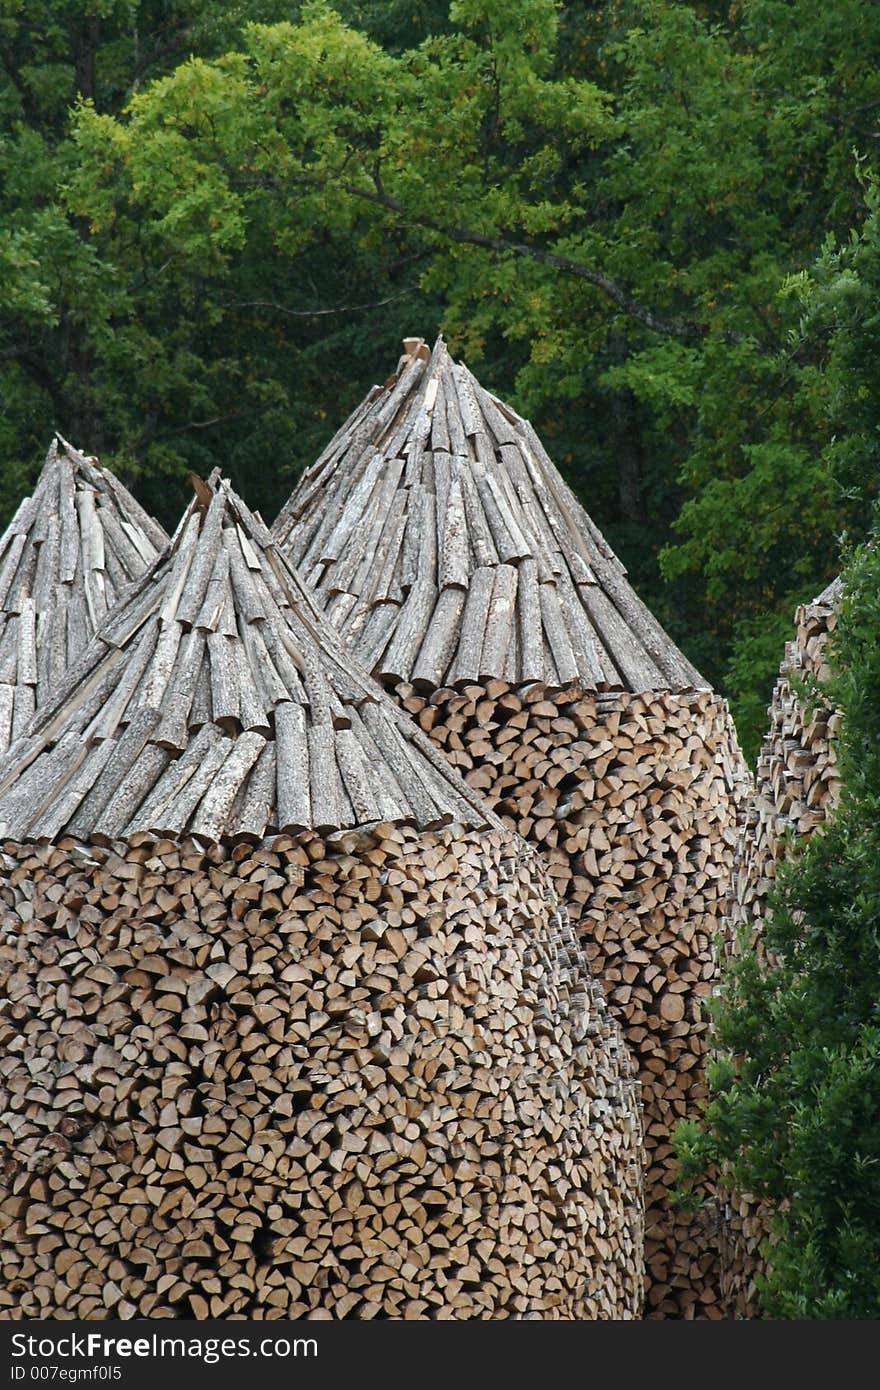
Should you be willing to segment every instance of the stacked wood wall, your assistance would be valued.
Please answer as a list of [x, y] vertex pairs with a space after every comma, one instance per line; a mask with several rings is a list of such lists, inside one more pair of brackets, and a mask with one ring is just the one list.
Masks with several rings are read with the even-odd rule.
[[[740, 934], [747, 929], [752, 940], [759, 940], [779, 864], [784, 860], [789, 836], [803, 842], [820, 827], [839, 800], [840, 782], [834, 748], [840, 715], [817, 695], [815, 702], [806, 694], [828, 679], [828, 642], [835, 629], [839, 587], [835, 585], [812, 604], [800, 606], [796, 614], [796, 634], [787, 645], [769, 710], [769, 728], [758, 759], [755, 792], [737, 848], [730, 916], [724, 928], [727, 953], [735, 953]], [[729, 1195], [723, 1229], [722, 1294], [727, 1316], [741, 1318], [759, 1317], [755, 1277], [766, 1268], [759, 1249], [768, 1236], [767, 1211], [748, 1194]]]
[[637, 1090], [620, 1037], [539, 861], [506, 831], [424, 833], [387, 825], [326, 839], [312, 832], [229, 848], [168, 840], [127, 848], [5, 845], [1, 883], [0, 990], [10, 1001], [0, 1020], [0, 1249], [4, 1272], [0, 1318], [630, 1318], [640, 1313], [642, 1264], [641, 1137]]
[[668, 1201], [677, 1176], [670, 1135], [682, 1117], [694, 1116], [706, 1094], [704, 1067], [709, 1032], [703, 1006], [717, 979], [716, 939], [725, 912], [737, 834], [749, 781], [725, 702], [709, 693], [598, 694], [571, 687], [553, 694], [538, 686], [515, 690], [498, 681], [429, 693], [399, 685], [396, 696], [505, 821], [539, 848], [625, 1035], [642, 1085], [646, 1147], [646, 1315], [656, 1317], [720, 1317], [720, 1211], [712, 1200], [698, 1217], [676, 1212]]

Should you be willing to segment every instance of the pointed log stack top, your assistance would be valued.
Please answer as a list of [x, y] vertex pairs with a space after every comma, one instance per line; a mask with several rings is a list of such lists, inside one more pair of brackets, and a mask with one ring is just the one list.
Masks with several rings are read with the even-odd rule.
[[143, 574], [169, 542], [166, 533], [140, 506], [113, 474], [56, 436], [33, 494], [24, 500], [0, 540], [0, 754], [19, 735], [69, 664], [79, 655], [127, 585]]
[[385, 682], [439, 687], [497, 678], [512, 686], [538, 682], [554, 688], [577, 682], [587, 689], [676, 690], [709, 688], [627, 583], [625, 570], [550, 461], [530, 424], [480, 386], [466, 367], [452, 361], [441, 338], [431, 353], [420, 339], [408, 339], [395, 376], [367, 396], [298, 485], [272, 529], [357, 659]]
[[805, 607], [812, 609], [819, 609], [831, 611], [835, 610], [839, 605], [843, 595], [843, 586], [842, 577], [838, 575]]
[[432, 745], [369, 677], [359, 671], [276, 547], [264, 525], [221, 480], [212, 487], [199, 483], [198, 493], [157, 565], [133, 586], [59, 684], [24, 736], [10, 749], [0, 774], [0, 834], [11, 841], [54, 840], [66, 835], [103, 844], [121, 839], [192, 836], [208, 844], [228, 839], [259, 839], [276, 831], [337, 830], [383, 821], [410, 822], [422, 828], [454, 821], [473, 827], [498, 823]]

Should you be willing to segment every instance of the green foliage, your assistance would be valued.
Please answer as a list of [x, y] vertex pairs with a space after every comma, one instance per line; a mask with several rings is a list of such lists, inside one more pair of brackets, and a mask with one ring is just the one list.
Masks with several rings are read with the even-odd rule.
[[701, 1127], [682, 1127], [676, 1139], [685, 1174], [693, 1179], [714, 1162], [736, 1188], [767, 1198], [776, 1211], [772, 1269], [761, 1294], [769, 1315], [790, 1318], [876, 1318], [880, 1312], [880, 951], [880, 547], [873, 543], [858, 553], [845, 575], [845, 597], [838, 632], [830, 697], [843, 714], [839, 751], [844, 790], [837, 814], [783, 870], [762, 941], [769, 959], [747, 943], [730, 971], [716, 1014], [717, 1037], [724, 1053], [709, 1078], [714, 1093]]
[[[370, 380], [387, 375], [388, 347], [412, 329], [410, 258], [401, 237], [367, 245], [364, 227], [322, 216], [304, 237], [288, 224], [283, 200], [253, 208], [260, 171], [256, 159], [243, 169], [238, 147], [260, 140], [264, 113], [246, 120], [245, 60], [223, 53], [241, 42], [245, 25], [289, 16], [292, 8], [272, 0], [205, 8], [185, 0], [159, 4], [46, 5], [42, 25], [27, 23], [38, 7], [7, 4], [0, 14], [0, 154], [2, 225], [0, 240], [0, 519], [9, 516], [42, 458], [53, 428], [105, 457], [170, 526], [186, 501], [186, 471], [208, 472], [218, 462], [270, 517], [290, 488], [294, 469], [315, 454]], [[437, 311], [424, 296], [418, 324], [428, 334], [436, 330]], [[128, 102], [133, 121], [115, 119]], [[163, 76], [182, 63], [175, 81]]]
[[204, 8], [191, 0], [41, 0], [33, 6], [0, 0], [0, 270], [0, 505], [13, 503], [26, 459], [33, 469], [53, 426], [106, 456], [173, 523], [186, 470], [208, 471], [218, 457], [268, 514], [368, 384], [385, 376], [402, 334], [444, 332], [487, 381], [530, 416], [661, 619], [709, 678], [729, 693], [750, 748], [778, 659], [771, 646], [794, 601], [810, 598], [835, 572], [841, 534], [864, 538], [877, 489], [875, 352], [876, 224], [870, 171], [880, 99], [880, 9], [853, 0], [683, 4], [665, 0], [453, 0], [337, 0], [337, 4], [242, 0]]
[[786, 641], [791, 637], [791, 615], [797, 606], [798, 596], [792, 593], [788, 602], [780, 604], [780, 609], [740, 620], [737, 628], [725, 684], [736, 696], [735, 716], [738, 734], [745, 755], [750, 763], [754, 762], [766, 730], [768, 701], [766, 688], [767, 672], [778, 669]]

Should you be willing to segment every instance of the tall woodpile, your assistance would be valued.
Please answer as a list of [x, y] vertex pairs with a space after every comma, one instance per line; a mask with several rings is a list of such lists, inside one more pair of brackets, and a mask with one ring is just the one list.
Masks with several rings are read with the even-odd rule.
[[647, 1147], [647, 1304], [649, 1316], [719, 1316], [718, 1212], [694, 1218], [674, 1214], [667, 1199], [675, 1174], [670, 1131], [704, 1096], [706, 1025], [701, 1008], [717, 974], [712, 944], [724, 911], [740, 810], [748, 779], [725, 703], [715, 697], [630, 588], [622, 566], [554, 468], [530, 425], [489, 393], [437, 343], [432, 353], [418, 340], [408, 340], [396, 374], [367, 397], [302, 480], [272, 528], [344, 639], [511, 828], [539, 847], [624, 1031], [642, 1083]]
[[541, 863], [447, 764], [430, 739], [353, 665], [256, 518], [222, 482], [186, 516], [159, 565], [112, 614], [2, 766], [0, 988], [10, 1001], [0, 1023], [2, 1317], [633, 1317], [640, 1313], [642, 1260], [641, 1133], [636, 1087], [622, 1041]]
[[774, 885], [777, 864], [784, 858], [787, 838], [807, 839], [837, 804], [841, 787], [834, 746], [840, 716], [818, 692], [815, 702], [804, 698], [802, 691], [814, 691], [829, 678], [828, 643], [835, 630], [841, 593], [840, 580], [835, 580], [812, 603], [800, 606], [795, 614], [796, 636], [788, 642], [768, 712], [769, 727], [758, 758], [755, 792], [737, 849], [735, 877], [727, 935], [731, 949], [741, 928], [749, 926], [759, 935], [766, 912], [767, 895]]
[[[728, 953], [736, 952], [739, 935], [747, 929], [752, 941], [760, 941], [768, 898], [790, 839], [807, 840], [836, 806], [841, 788], [835, 751], [839, 715], [819, 694], [814, 702], [807, 693], [829, 678], [828, 643], [834, 632], [842, 590], [837, 579], [811, 603], [797, 608], [795, 638], [787, 644], [769, 709], [769, 727], [757, 762], [756, 789], [738, 845], [729, 918], [724, 928]], [[758, 1316], [755, 1279], [764, 1266], [758, 1248], [767, 1235], [767, 1218], [760, 1204], [746, 1194], [730, 1195], [724, 1229], [722, 1290], [728, 1316], [743, 1318]]]
[[718, 975], [713, 942], [725, 912], [735, 835], [731, 808], [742, 795], [741, 770], [731, 750], [727, 709], [708, 692], [664, 696], [585, 692], [577, 686], [560, 691], [499, 689], [491, 685], [423, 694], [405, 686], [396, 689], [401, 700], [508, 825], [540, 847], [556, 890], [567, 907], [633, 1055], [641, 1081], [646, 1145], [647, 1314], [665, 1317], [721, 1316], [718, 1262], [720, 1213], [711, 1200], [697, 1217], [675, 1211], [667, 1200], [678, 1175], [670, 1135], [680, 1119], [694, 1114], [706, 1096], [704, 1060], [710, 1041], [704, 1007]]
[[111, 473], [56, 436], [32, 496], [24, 499], [0, 540], [0, 755], [25, 730], [37, 706], [45, 702], [53, 685], [76, 658], [128, 584], [147, 570], [167, 543], [167, 535]]

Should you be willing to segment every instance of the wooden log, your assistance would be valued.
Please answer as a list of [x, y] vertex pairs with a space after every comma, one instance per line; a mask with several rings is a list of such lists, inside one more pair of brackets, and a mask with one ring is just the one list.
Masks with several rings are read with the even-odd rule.
[[[460, 625], [466, 599], [465, 589], [461, 588], [444, 588], [440, 594], [427, 631], [412, 669], [411, 679], [414, 684], [437, 687], [442, 685], [448, 668], [458, 646]], [[391, 614], [389, 621], [389, 632], [396, 621], [396, 614]]]
[[275, 745], [267, 741], [247, 781], [245, 792], [236, 816], [232, 818], [228, 834], [233, 838], [243, 836], [257, 841], [263, 837], [275, 812], [276, 804], [276, 768]]
[[456, 476], [451, 479], [444, 513], [440, 526], [441, 539], [439, 581], [441, 590], [453, 585], [466, 590], [469, 575], [468, 554], [468, 537], [466, 516], [460, 478]]
[[517, 633], [519, 649], [518, 668], [516, 672], [516, 683], [529, 683], [541, 680], [544, 674], [543, 643], [542, 638], [543, 626], [536, 560], [529, 558], [522, 562], [518, 569], [517, 616]]
[[310, 757], [306, 728], [305, 712], [300, 704], [289, 702], [275, 706], [278, 828], [283, 832], [294, 831], [309, 827], [312, 823]]
[[494, 572], [493, 586], [488, 608], [479, 666], [480, 679], [490, 679], [499, 671], [503, 670], [505, 655], [514, 637], [516, 613], [515, 609], [518, 577], [517, 569], [513, 566], [499, 565]]
[[231, 640], [222, 633], [209, 633], [206, 640], [211, 694], [211, 716], [213, 721], [231, 728], [240, 718], [239, 682], [237, 678]]
[[[133, 704], [137, 690], [146, 687], [145, 676], [156, 653], [159, 637], [159, 629], [155, 623], [142, 629], [133, 640], [130, 653], [124, 664], [116, 653], [111, 653], [101, 668], [94, 672], [91, 678], [94, 682], [92, 695], [86, 700], [84, 687], [80, 685], [78, 692], [80, 699], [79, 715], [91, 723], [84, 723], [84, 735], [93, 739], [114, 738], [121, 723], [128, 718], [129, 707]], [[45, 737], [52, 737], [55, 723], [64, 720], [65, 708], [63, 704], [58, 715], [45, 731]], [[149, 707], [156, 709], [160, 698], [157, 685], [157, 699]]]
[[330, 724], [311, 724], [306, 730], [309, 765], [309, 787], [312, 818], [315, 828], [323, 830], [334, 829], [345, 822], [340, 810], [340, 802], [342, 790], [336, 758], [336, 741]]
[[19, 682], [26, 685], [35, 686], [37, 682], [36, 641], [36, 616], [33, 598], [27, 597], [22, 600], [18, 621], [18, 649], [17, 678]]
[[88, 838], [102, 813], [106, 809], [144, 748], [158, 721], [159, 715], [157, 709], [143, 708], [130, 721], [121, 737], [116, 740], [114, 749], [95, 785], [91, 789], [68, 824], [69, 833], [80, 838]]
[[221, 735], [213, 725], [206, 723], [199, 732], [207, 732], [210, 738], [207, 750], [199, 761], [187, 764], [185, 781], [182, 768], [180, 780], [172, 796], [165, 800], [160, 811], [154, 812], [151, 818], [156, 823], [148, 828], [163, 836], [180, 835], [187, 830], [191, 817], [227, 759], [231, 746], [231, 741]]
[[421, 646], [425, 630], [435, 609], [437, 598], [436, 584], [428, 577], [418, 577], [401, 611], [393, 637], [381, 659], [381, 677], [390, 681], [405, 680], [409, 678]]
[[189, 735], [189, 719], [196, 687], [205, 657], [205, 634], [196, 628], [183, 635], [179, 648], [180, 657], [162, 703], [161, 717], [153, 736], [157, 745], [180, 751], [186, 748]]
[[451, 684], [479, 679], [484, 639], [494, 585], [495, 568], [481, 567], [473, 572], [461, 621], [461, 631], [456, 656], [448, 677]]
[[14, 687], [9, 684], [0, 684], [0, 752], [6, 752], [12, 740], [13, 709], [14, 701]]
[[185, 591], [178, 606], [178, 617], [181, 622], [194, 626], [202, 608], [211, 577], [214, 572], [221, 546], [223, 520], [226, 510], [226, 501], [222, 491], [216, 491], [200, 529], [200, 541], [197, 554], [190, 569]]
[[220, 840], [225, 832], [235, 798], [266, 745], [266, 740], [257, 732], [250, 731], [240, 734], [201, 800], [190, 822], [190, 833], [198, 839], [203, 839], [210, 843]]
[[[211, 724], [205, 724], [190, 740], [185, 751], [179, 758], [169, 764], [164, 774], [157, 780], [151, 793], [144, 801], [126, 828], [126, 833], [130, 835], [159, 830], [159, 821], [192, 776], [202, 765], [211, 749], [223, 741], [220, 730]], [[161, 722], [157, 727], [155, 739], [162, 726]]]
[[150, 742], [143, 748], [127, 771], [124, 782], [119, 785], [97, 818], [91, 830], [91, 838], [97, 842], [110, 842], [122, 835], [126, 826], [167, 767], [170, 757], [169, 751]]

